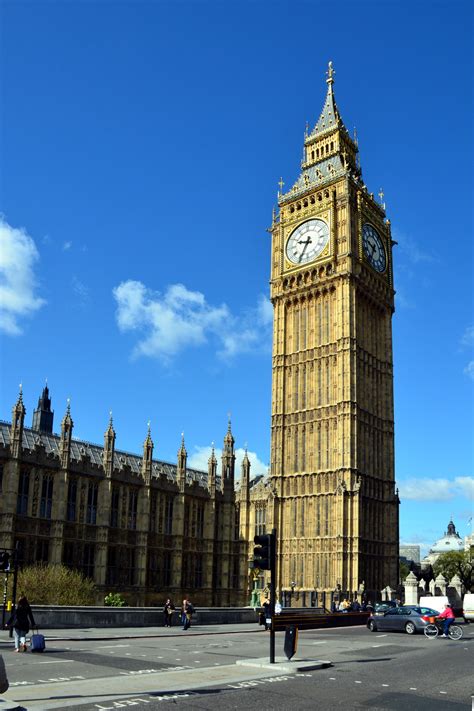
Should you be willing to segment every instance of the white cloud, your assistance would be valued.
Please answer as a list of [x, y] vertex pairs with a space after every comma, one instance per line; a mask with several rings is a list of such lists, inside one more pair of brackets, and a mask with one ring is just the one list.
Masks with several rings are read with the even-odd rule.
[[425, 501], [445, 500], [460, 496], [474, 499], [474, 478], [470, 477], [456, 477], [452, 480], [445, 478], [411, 478], [399, 483], [399, 493], [401, 499], [407, 499]]
[[473, 360], [468, 363], [463, 372], [469, 377], [474, 380], [474, 360]]
[[72, 245], [72, 241], [65, 241], [62, 246], [63, 251], [67, 251], [71, 249]]
[[456, 488], [460, 491], [461, 495], [470, 500], [474, 502], [474, 477], [457, 477], [454, 479]]
[[[212, 446], [195, 446], [194, 451], [188, 458], [187, 463], [188, 467], [204, 471], [208, 471], [208, 461], [211, 455], [212, 450]], [[268, 466], [260, 460], [255, 452], [247, 451], [247, 455], [251, 466], [250, 473], [251, 479], [258, 475], [267, 473]], [[240, 480], [242, 461], [246, 450], [242, 448], [237, 448], [234, 453], [236, 457], [235, 468], [235, 478]], [[218, 474], [220, 474], [221, 468], [221, 463], [222, 449], [215, 448], [215, 454], [218, 464]]]
[[269, 316], [268, 299], [261, 297], [256, 308], [240, 316], [233, 316], [225, 303], [215, 306], [208, 304], [205, 297], [201, 292], [188, 290], [184, 284], [175, 284], [168, 287], [164, 293], [154, 292], [138, 281], [129, 280], [122, 283], [112, 291], [117, 304], [116, 318], [120, 331], [136, 331], [142, 334], [134, 348], [133, 355], [155, 357], [167, 362], [173, 356], [188, 348], [199, 347], [211, 342], [221, 358], [228, 359], [240, 353], [260, 350], [271, 343], [271, 320]]
[[463, 347], [472, 348], [474, 345], [474, 326], [470, 326], [466, 328], [464, 333], [461, 339], [461, 344]]
[[410, 264], [418, 264], [422, 262], [433, 262], [434, 258], [431, 254], [422, 250], [411, 236], [404, 234], [397, 230], [394, 230], [394, 238], [398, 245], [398, 249], [400, 250], [401, 256], [405, 257]]
[[7, 223], [4, 217], [0, 215], [0, 330], [10, 335], [19, 335], [22, 331], [19, 324], [19, 318], [31, 315], [47, 302], [35, 294], [36, 282], [34, 271], [34, 266], [39, 257], [37, 249], [33, 240], [23, 228], [14, 228]]
[[72, 276], [71, 285], [74, 292], [81, 302], [85, 303], [88, 299], [89, 295], [89, 288], [80, 280], [76, 276]]

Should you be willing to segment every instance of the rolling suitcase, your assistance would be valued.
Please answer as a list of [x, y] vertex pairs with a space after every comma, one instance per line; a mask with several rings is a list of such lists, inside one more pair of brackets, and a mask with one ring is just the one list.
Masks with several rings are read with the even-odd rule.
[[30, 652], [43, 652], [45, 649], [45, 639], [44, 635], [40, 634], [37, 627], [36, 630], [31, 636], [30, 645]]

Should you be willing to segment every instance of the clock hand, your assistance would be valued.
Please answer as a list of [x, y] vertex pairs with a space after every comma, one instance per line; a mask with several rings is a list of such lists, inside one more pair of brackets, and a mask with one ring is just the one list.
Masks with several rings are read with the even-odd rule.
[[305, 251], [308, 246], [312, 241], [310, 237], [309, 236], [305, 243], [301, 241], [299, 243], [304, 245], [303, 249], [300, 255], [299, 261], [301, 264], [301, 261], [303, 257]]

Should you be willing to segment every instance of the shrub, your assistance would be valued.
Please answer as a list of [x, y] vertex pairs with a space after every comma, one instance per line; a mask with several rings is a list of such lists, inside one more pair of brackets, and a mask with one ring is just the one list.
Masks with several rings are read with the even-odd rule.
[[106, 606], [121, 607], [128, 606], [128, 603], [124, 600], [120, 594], [116, 593], [110, 593], [104, 598], [104, 603]]
[[91, 579], [85, 577], [79, 572], [60, 565], [37, 564], [20, 569], [18, 573], [17, 598], [23, 593], [27, 596], [30, 604], [45, 605], [94, 605], [97, 594], [94, 583]]

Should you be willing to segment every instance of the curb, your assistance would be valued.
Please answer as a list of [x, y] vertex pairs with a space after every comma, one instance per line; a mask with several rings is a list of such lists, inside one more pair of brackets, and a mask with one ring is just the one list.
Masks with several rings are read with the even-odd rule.
[[235, 665], [254, 668], [269, 669], [280, 672], [291, 673], [307, 671], [327, 668], [333, 666], [332, 662], [328, 660], [309, 660], [305, 659], [301, 660], [289, 660], [283, 657], [276, 657], [275, 663], [271, 663], [265, 658], [246, 660], [237, 660]]

